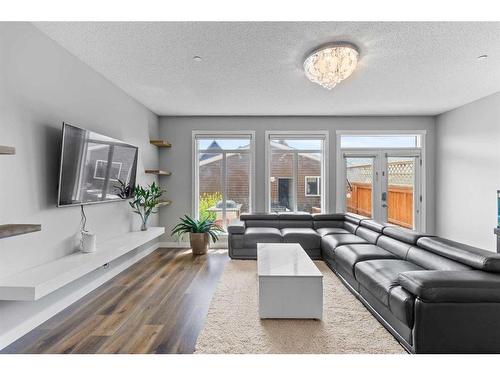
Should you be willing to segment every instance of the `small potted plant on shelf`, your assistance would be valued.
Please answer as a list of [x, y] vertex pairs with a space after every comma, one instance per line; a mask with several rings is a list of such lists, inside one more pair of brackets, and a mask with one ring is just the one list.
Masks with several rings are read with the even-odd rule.
[[118, 191], [117, 195], [123, 199], [133, 199], [129, 203], [133, 210], [133, 212], [138, 214], [141, 218], [141, 231], [147, 231], [147, 223], [150, 215], [159, 212], [154, 210], [161, 202], [160, 198], [165, 191], [163, 190], [154, 182], [146, 187], [143, 187], [139, 185], [133, 187], [119, 180], [120, 185], [115, 187]]
[[210, 237], [214, 243], [218, 240], [219, 233], [223, 233], [224, 229], [209, 218], [205, 217], [198, 220], [185, 215], [185, 217], [180, 219], [180, 223], [177, 224], [172, 231], [172, 235], [181, 236], [189, 232], [190, 240], [190, 244], [194, 255], [201, 255], [207, 253]]

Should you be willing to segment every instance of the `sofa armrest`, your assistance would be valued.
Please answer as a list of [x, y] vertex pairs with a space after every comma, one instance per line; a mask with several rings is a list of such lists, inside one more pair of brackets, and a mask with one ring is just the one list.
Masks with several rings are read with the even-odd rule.
[[398, 278], [399, 284], [409, 292], [426, 302], [500, 302], [500, 275], [485, 272], [477, 270], [451, 271], [423, 270], [425, 271], [410, 271], [401, 273]]
[[227, 230], [229, 234], [244, 234], [246, 229], [245, 222], [237, 219], [233, 221], [228, 225]]

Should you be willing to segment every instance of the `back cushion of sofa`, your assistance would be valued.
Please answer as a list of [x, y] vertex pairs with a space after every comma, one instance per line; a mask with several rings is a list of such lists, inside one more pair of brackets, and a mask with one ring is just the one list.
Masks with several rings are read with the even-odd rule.
[[343, 224], [343, 228], [354, 234], [356, 231], [358, 227], [358, 225], [351, 222], [345, 221]]
[[279, 229], [288, 228], [313, 228], [313, 220], [311, 214], [303, 213], [278, 213], [279, 223]]
[[458, 271], [461, 270], [471, 270], [472, 268], [464, 264], [436, 254], [421, 248], [417, 247], [411, 247], [407, 254], [406, 260], [418, 265], [428, 270]]
[[279, 228], [279, 220], [275, 219], [277, 220], [245, 220], [245, 224], [247, 228], [254, 227], [264, 227]]
[[381, 233], [377, 232], [365, 227], [359, 226], [356, 231], [355, 234], [373, 244], [377, 244], [377, 240], [381, 235]]
[[392, 253], [402, 259], [406, 259], [407, 254], [409, 249], [412, 246], [402, 241], [383, 235], [378, 238], [377, 245], [378, 246]]
[[322, 220], [318, 221], [314, 220], [313, 223], [313, 227], [314, 229], [327, 228], [343, 228], [343, 221], [333, 221]]
[[456, 261], [469, 266], [475, 269], [491, 272], [500, 272], [500, 254], [453, 241], [437, 237], [425, 237], [419, 239], [417, 243], [419, 247], [423, 248], [433, 253]]
[[430, 235], [423, 233], [404, 228], [392, 226], [388, 226], [383, 229], [383, 234], [390, 237], [407, 243], [411, 245], [415, 245], [418, 239], [425, 236], [430, 236]]
[[312, 220], [279, 220], [279, 227], [280, 229], [287, 228], [313, 228], [313, 224]]

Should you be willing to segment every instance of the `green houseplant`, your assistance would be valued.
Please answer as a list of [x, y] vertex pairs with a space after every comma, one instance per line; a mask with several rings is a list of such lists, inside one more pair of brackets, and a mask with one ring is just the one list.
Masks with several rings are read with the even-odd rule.
[[160, 188], [155, 182], [145, 187], [138, 185], [133, 187], [120, 181], [120, 186], [114, 186], [118, 191], [117, 195], [123, 199], [131, 198], [132, 200], [128, 202], [132, 208], [134, 213], [137, 213], [141, 219], [141, 230], [143, 231], [147, 230], [147, 223], [150, 215], [159, 212], [154, 209], [161, 203], [160, 198], [165, 191]]
[[218, 240], [218, 234], [224, 232], [224, 229], [209, 218], [203, 217], [198, 220], [185, 215], [185, 218], [180, 218], [180, 222], [172, 229], [172, 235], [181, 236], [189, 232], [191, 247], [194, 255], [201, 255], [207, 253], [210, 237], [214, 243]]

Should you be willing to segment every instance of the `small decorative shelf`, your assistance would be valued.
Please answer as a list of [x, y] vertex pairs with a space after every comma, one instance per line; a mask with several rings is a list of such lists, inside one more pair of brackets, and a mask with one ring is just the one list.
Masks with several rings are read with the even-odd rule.
[[159, 207], [163, 207], [168, 206], [173, 202], [170, 200], [163, 200], [165, 201], [160, 201], [160, 203], [156, 206]]
[[171, 143], [165, 140], [157, 139], [152, 139], [151, 141], [150, 139], [150, 144], [154, 145], [161, 148], [169, 148], [172, 146]]
[[41, 224], [5, 224], [0, 226], [0, 238], [5, 238], [25, 234], [34, 232], [41, 231]]
[[145, 172], [147, 174], [153, 174], [161, 176], [170, 176], [172, 172], [160, 170], [158, 169], [146, 169]]
[[14, 155], [15, 153], [15, 149], [14, 147], [6, 146], [1, 146], [0, 144], [0, 154], [3, 155]]

